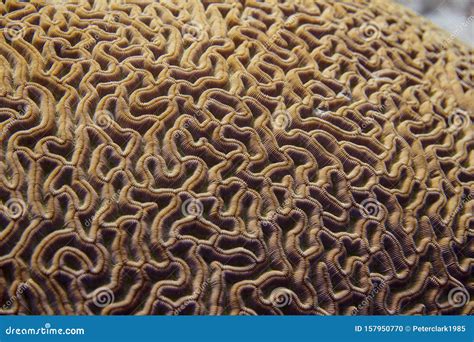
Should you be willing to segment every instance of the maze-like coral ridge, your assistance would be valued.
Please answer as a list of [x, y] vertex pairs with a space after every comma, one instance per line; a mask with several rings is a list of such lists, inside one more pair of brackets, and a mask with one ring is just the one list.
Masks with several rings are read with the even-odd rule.
[[473, 126], [474, 92], [474, 51], [411, 12], [384, 0], [236, 1], [85, 1], [78, 3], [59, 1], [6, 2], [0, 4], [0, 203], [0, 313], [15, 314], [466, 314], [474, 312]]

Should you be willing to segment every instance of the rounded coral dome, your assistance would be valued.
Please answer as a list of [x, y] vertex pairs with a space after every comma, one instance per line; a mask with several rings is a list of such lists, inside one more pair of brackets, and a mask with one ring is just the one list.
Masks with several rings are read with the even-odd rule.
[[49, 1], [18, 2], [7, 0], [0, 7], [0, 309], [8, 314], [319, 314], [323, 315], [464, 314], [474, 313], [474, 127], [474, 50], [411, 11], [388, 0], [234, 1]]

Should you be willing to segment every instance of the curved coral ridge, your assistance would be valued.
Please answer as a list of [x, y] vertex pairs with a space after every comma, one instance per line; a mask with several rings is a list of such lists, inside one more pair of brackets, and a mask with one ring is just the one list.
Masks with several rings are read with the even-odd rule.
[[[473, 186], [474, 176], [473, 128], [474, 92], [473, 51], [411, 12], [388, 1], [289, 1], [280, 2], [150, 1], [66, 4], [62, 1], [0, 4], [2, 32], [15, 23], [23, 28], [18, 39], [0, 36], [1, 203], [15, 200], [26, 205], [21, 215], [13, 215], [5, 204], [0, 215], [0, 305], [13, 296], [23, 281], [29, 284], [3, 312], [21, 314], [339, 314], [372, 314], [472, 314], [474, 299]], [[467, 292], [471, 298], [463, 307], [449, 305], [448, 294], [455, 287]], [[114, 294], [114, 302], [104, 307], [94, 304], [94, 291], [107, 287]], [[274, 305], [271, 291], [284, 287], [291, 298], [286, 306]], [[202, 205], [202, 215], [187, 215], [182, 206], [190, 198]], [[461, 125], [451, 117], [462, 113]], [[377, 208], [362, 207], [369, 199]], [[375, 31], [364, 32], [368, 22]]]

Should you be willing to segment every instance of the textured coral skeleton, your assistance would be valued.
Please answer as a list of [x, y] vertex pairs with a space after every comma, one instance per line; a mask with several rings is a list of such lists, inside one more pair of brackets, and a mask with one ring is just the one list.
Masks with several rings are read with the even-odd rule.
[[6, 0], [0, 6], [0, 314], [468, 314], [474, 311], [474, 182], [473, 121], [474, 115], [474, 51], [402, 6], [384, 0], [238, 1], [42, 1], [20, 2]]

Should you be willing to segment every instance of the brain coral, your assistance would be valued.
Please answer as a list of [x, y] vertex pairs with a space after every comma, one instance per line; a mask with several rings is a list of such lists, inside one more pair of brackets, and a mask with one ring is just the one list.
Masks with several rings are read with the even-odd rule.
[[387, 0], [187, 1], [46, 1], [18, 2], [8, 0], [0, 5], [0, 309], [7, 314], [468, 314], [474, 311], [474, 147], [474, 50], [407, 9]]

